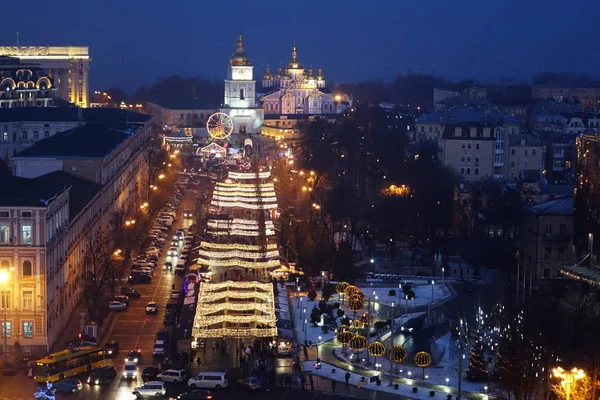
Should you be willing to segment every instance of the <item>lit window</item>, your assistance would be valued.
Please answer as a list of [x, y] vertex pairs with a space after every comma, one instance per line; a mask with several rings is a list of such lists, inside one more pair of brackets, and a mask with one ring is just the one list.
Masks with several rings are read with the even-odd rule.
[[30, 225], [22, 225], [21, 228], [21, 244], [26, 244], [24, 245], [32, 244], [32, 226]]
[[33, 321], [24, 321], [23, 324], [23, 337], [28, 338], [32, 338], [33, 336]]
[[12, 296], [11, 295], [11, 291], [7, 290], [1, 290], [0, 293], [0, 308], [4, 310], [6, 309], [10, 309], [11, 307], [11, 300]]
[[12, 331], [12, 322], [8, 321], [6, 322], [2, 322], [2, 337], [11, 337]]
[[9, 225], [0, 225], [0, 243], [3, 244], [8, 244], [10, 240], [10, 229]]

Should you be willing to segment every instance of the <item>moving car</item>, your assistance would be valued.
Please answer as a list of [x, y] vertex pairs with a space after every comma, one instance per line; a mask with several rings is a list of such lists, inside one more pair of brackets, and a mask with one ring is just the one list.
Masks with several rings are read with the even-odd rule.
[[128, 287], [125, 287], [121, 288], [121, 294], [124, 295], [128, 296], [130, 298], [139, 298], [141, 295], [141, 293], [137, 290], [133, 288]]
[[242, 386], [248, 389], [255, 390], [261, 389], [262, 387], [261, 383], [257, 378], [253, 377], [246, 377], [248, 378], [243, 378], [238, 380], [237, 382]]
[[158, 374], [157, 378], [161, 381], [168, 382], [175, 382], [179, 383], [184, 382], [187, 378], [187, 371], [183, 369], [170, 369], [159, 374]]
[[192, 216], [192, 211], [190, 209], [186, 209], [184, 212], [184, 218], [192, 218], [193, 214]]
[[163, 270], [170, 270], [170, 272], [173, 268], [173, 263], [169, 261], [168, 261], [166, 262], [165, 262], [163, 266]]
[[137, 398], [146, 397], [158, 397], [166, 395], [166, 390], [163, 382], [157, 381], [147, 381], [143, 385], [133, 388], [132, 392]]
[[128, 379], [136, 379], [137, 377], [138, 370], [137, 363], [135, 362], [126, 362], [123, 369], [123, 378]]
[[406, 323], [401, 326], [400, 331], [404, 334], [411, 334], [420, 329], [423, 323], [423, 319], [421, 318], [410, 318]]
[[178, 400], [209, 400], [213, 398], [212, 394], [210, 391], [206, 390], [201, 390], [197, 389], [199, 390], [194, 390], [190, 392], [187, 392], [179, 394], [176, 398]]
[[158, 306], [156, 302], [149, 302], [146, 307], [145, 312], [146, 310], [146, 314], [157, 314], [158, 312]]
[[114, 366], [105, 366], [98, 368], [94, 369], [88, 378], [87, 381], [88, 384], [96, 385], [100, 385], [111, 382], [116, 376], [117, 372]]
[[68, 378], [52, 384], [52, 386], [56, 391], [61, 392], [70, 392], [75, 393], [82, 389], [82, 383], [80, 380], [72, 378]]
[[127, 305], [118, 301], [109, 301], [108, 307], [110, 311], [124, 311], [127, 309]]
[[136, 363], [136, 364], [142, 361], [142, 353], [135, 350], [132, 350], [127, 353], [125, 360], [126, 363], [131, 362]]
[[147, 365], [143, 370], [142, 374], [142, 378], [144, 382], [157, 380], [157, 376], [160, 372], [157, 366], [153, 365]]
[[222, 372], [202, 372], [197, 375], [193, 377], [188, 380], [188, 386], [194, 389], [199, 388], [210, 389], [214, 389], [218, 390], [222, 388], [226, 388], [228, 386], [228, 382], [226, 373]]
[[119, 350], [119, 342], [115, 340], [110, 340], [105, 344], [104, 349], [104, 354], [105, 356], [110, 358], [114, 357], [118, 354]]
[[177, 247], [170, 247], [167, 254], [169, 256], [176, 257], [178, 253], [178, 251]]

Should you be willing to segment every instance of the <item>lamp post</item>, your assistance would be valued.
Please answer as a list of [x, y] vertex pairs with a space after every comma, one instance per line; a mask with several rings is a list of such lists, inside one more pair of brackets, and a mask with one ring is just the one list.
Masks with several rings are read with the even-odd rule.
[[428, 309], [428, 316], [430, 324], [433, 324], [431, 313], [434, 294], [434, 286], [435, 282], [433, 279], [431, 282], [431, 288], [432, 288], [431, 292], [431, 296]]
[[561, 385], [565, 386], [566, 396], [566, 400], [570, 400], [571, 394], [571, 387], [572, 383], [576, 381], [585, 377], [585, 373], [582, 369], [574, 368], [569, 371], [567, 371], [560, 367], [552, 369], [553, 375], [557, 378], [562, 379]]
[[304, 337], [305, 347], [307, 343], [307, 320], [305, 317], [304, 322]]
[[319, 359], [319, 347], [322, 337], [320, 336], [318, 336], [318, 340], [316, 348], [316, 352], [317, 362], [321, 361]]
[[9, 272], [14, 271], [14, 266], [9, 268], [4, 268], [0, 269], [0, 282], [4, 290], [2, 294], [3, 318], [3, 326], [2, 330], [3, 338], [3, 365], [5, 369], [8, 364], [8, 350], [7, 335], [8, 331], [7, 322], [7, 311], [9, 299], [7, 288], [8, 284], [9, 276]]
[[298, 298], [297, 303], [298, 304], [297, 307], [299, 310], [300, 306], [300, 299], [301, 301], [300, 294], [300, 289], [298, 286], [297, 291], [297, 300]]
[[391, 316], [391, 336], [390, 357], [390, 362], [389, 381], [389, 385], [387, 386], [393, 386], [393, 362], [394, 334], [394, 306], [395, 306], [394, 302], [391, 302], [392, 315]]

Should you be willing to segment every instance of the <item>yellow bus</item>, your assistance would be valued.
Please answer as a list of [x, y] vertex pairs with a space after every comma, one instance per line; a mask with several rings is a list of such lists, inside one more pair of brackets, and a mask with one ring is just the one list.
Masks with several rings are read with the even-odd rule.
[[104, 365], [104, 356], [102, 347], [92, 346], [88, 346], [72, 350], [66, 350], [48, 355], [44, 358], [36, 361], [33, 374], [36, 382], [55, 382], [71, 376], [77, 375], [85, 372], [89, 372], [94, 368], [100, 367]]

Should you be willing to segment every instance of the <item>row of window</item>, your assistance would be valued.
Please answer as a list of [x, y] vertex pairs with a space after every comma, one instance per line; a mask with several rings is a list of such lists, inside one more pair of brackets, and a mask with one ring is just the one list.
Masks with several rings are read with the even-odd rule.
[[[23, 260], [21, 264], [21, 276], [32, 276], [33, 274], [33, 268], [32, 261], [28, 260]], [[11, 267], [10, 262], [6, 260], [2, 260], [0, 263], [0, 268], [3, 269], [7, 269]]]
[[180, 120], [189, 119], [187, 120], [192, 119], [196, 120], [199, 119], [204, 120], [205, 116], [204, 114], [185, 114], [181, 113], [180, 116]]
[[[17, 238], [12, 236], [11, 237], [11, 232], [10, 225], [4, 223], [0, 223], [0, 245], [14, 244], [16, 245]], [[33, 245], [32, 236], [32, 224], [27, 224], [21, 223], [20, 245]]]
[[[22, 332], [21, 337], [26, 338], [33, 338], [33, 321], [21, 321]], [[0, 337], [11, 337], [13, 332], [12, 331], [12, 321], [7, 321], [6, 323], [2, 322], [1, 326], [2, 328]]]
[[[40, 135], [38, 130], [33, 131], [31, 138], [29, 135], [29, 131], [23, 130], [20, 137], [21, 140], [40, 140]], [[3, 136], [2, 138], [4, 142], [8, 142], [9, 140], [9, 133], [7, 132], [3, 132]], [[18, 138], [16, 133], [12, 132], [12, 142], [16, 142]], [[44, 131], [43, 137], [45, 138], [49, 138], [50, 136], [50, 131]]]
[[[511, 156], [515, 156], [516, 154], [516, 150], [517, 149], [513, 148], [511, 150]], [[531, 155], [534, 156], [536, 155], [536, 149], [534, 148], [535, 149], [531, 149]], [[527, 157], [529, 153], [529, 149], [525, 149], [524, 152], [524, 156]]]
[[[471, 168], [467, 167], [468, 168], [461, 167], [460, 170], [461, 175], [470, 175], [471, 173]], [[474, 168], [474, 173], [475, 175], [479, 175], [479, 168]]]
[[[461, 162], [464, 163], [466, 161], [468, 163], [472, 162], [471, 161], [471, 156], [461, 156]], [[479, 163], [480, 162], [480, 158], [479, 156], [475, 156], [475, 163]]]
[[[553, 259], [553, 251], [552, 247], [545, 247], [544, 252], [544, 259]], [[565, 259], [566, 255], [565, 248], [563, 247], [559, 247], [558, 249], [557, 247], [556, 258], [559, 259]]]
[[[472, 142], [461, 142], [461, 148], [464, 149], [472, 149]], [[476, 143], [475, 144], [475, 149], [478, 150], [480, 149], [480, 143], [478, 142]]]
[[[27, 310], [32, 311], [34, 308], [34, 293], [32, 289], [22, 290], [22, 301], [21, 305], [23, 310]], [[13, 299], [11, 290], [0, 290], [0, 309], [5, 310], [9, 310], [13, 308], [12, 299]]]

